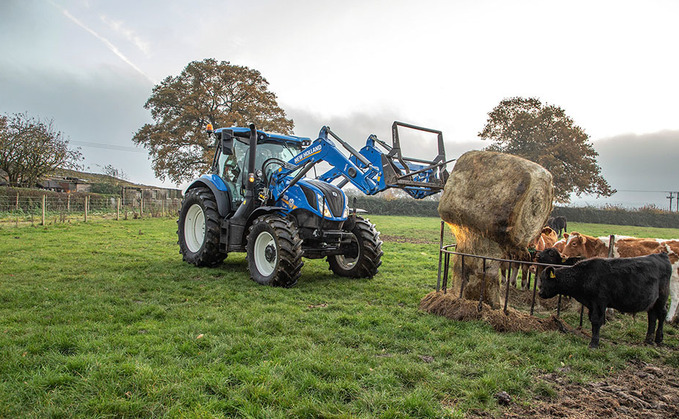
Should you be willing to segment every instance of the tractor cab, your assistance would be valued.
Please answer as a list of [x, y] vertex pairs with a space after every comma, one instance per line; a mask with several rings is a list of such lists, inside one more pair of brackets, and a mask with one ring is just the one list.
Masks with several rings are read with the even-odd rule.
[[[250, 149], [249, 140], [250, 130], [246, 128], [233, 127], [215, 130], [216, 137], [221, 140], [218, 145], [213, 165], [213, 173], [219, 176], [229, 190], [231, 209], [237, 209], [244, 199], [246, 186], [248, 179], [248, 163], [250, 156]], [[266, 188], [271, 173], [300, 152], [305, 144], [311, 141], [307, 138], [279, 135], [265, 133], [257, 130], [258, 135], [254, 169], [255, 188], [259, 190]]]

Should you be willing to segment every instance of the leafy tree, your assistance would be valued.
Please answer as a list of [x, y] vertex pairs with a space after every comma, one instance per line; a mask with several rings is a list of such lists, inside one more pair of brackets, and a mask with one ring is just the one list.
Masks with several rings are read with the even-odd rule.
[[145, 104], [145, 109], [150, 109], [154, 123], [144, 125], [134, 136], [133, 141], [149, 150], [156, 176], [163, 180], [167, 177], [177, 183], [194, 178], [198, 174], [208, 170], [212, 154], [211, 143], [205, 132], [206, 124], [211, 123], [214, 127], [233, 126], [243, 126], [254, 122], [258, 128], [289, 134], [294, 125], [277, 103], [275, 94], [268, 90], [268, 83], [258, 71], [242, 66], [233, 65], [226, 61], [219, 62], [213, 58], [189, 63], [179, 76], [169, 76], [153, 88], [152, 94]]
[[6, 174], [9, 184], [15, 186], [34, 186], [41, 177], [52, 174], [57, 168], [79, 169], [82, 156], [79, 150], [72, 150], [68, 148], [68, 141], [63, 133], [55, 129], [52, 120], [44, 121], [24, 114], [0, 115], [0, 169]]
[[515, 97], [503, 100], [490, 113], [486, 124], [479, 136], [494, 143], [485, 149], [512, 154], [534, 161], [547, 169], [553, 176], [556, 202], [565, 203], [570, 202], [570, 194], [574, 192], [578, 197], [582, 194], [596, 194], [596, 196], [609, 196], [616, 192], [601, 175], [601, 169], [597, 163], [598, 154], [589, 141], [589, 135], [566, 115], [564, 110], [558, 106], [543, 104], [536, 98]]

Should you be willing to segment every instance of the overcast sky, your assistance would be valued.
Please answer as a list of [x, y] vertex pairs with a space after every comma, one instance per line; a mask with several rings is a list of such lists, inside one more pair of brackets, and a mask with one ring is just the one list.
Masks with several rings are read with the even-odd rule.
[[[143, 124], [152, 120], [143, 106], [154, 84], [168, 76], [179, 74], [190, 61], [213, 57], [260, 70], [283, 107], [295, 122], [295, 134], [315, 138], [324, 124], [359, 148], [371, 132], [389, 142], [391, 122], [398, 120], [443, 130], [449, 159], [488, 144], [477, 139], [489, 113], [502, 99], [515, 96], [535, 97], [560, 107], [591, 136], [605, 178], [620, 192], [607, 200], [585, 197], [573, 203], [668, 206], [667, 191], [679, 190], [679, 1], [617, 1], [362, 0], [228, 1], [60, 0], [0, 0], [0, 113], [28, 112], [32, 115], [53, 119], [57, 128], [67, 134], [73, 145], [80, 146], [91, 172], [110, 164], [124, 171], [132, 181], [157, 185], [145, 149], [135, 147], [130, 139]], [[410, 150], [416, 157], [434, 157], [434, 138], [413, 139]]]

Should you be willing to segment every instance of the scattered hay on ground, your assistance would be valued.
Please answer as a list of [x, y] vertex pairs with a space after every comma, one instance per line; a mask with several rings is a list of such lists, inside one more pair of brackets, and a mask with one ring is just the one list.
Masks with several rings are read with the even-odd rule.
[[493, 309], [483, 302], [479, 311], [479, 302], [465, 299], [461, 299], [451, 293], [435, 292], [428, 293], [421, 301], [419, 308], [424, 311], [443, 316], [450, 319], [466, 321], [473, 320], [482, 320], [488, 323], [498, 332], [520, 332], [557, 330], [563, 332], [576, 332], [575, 330], [553, 315], [546, 319], [538, 318], [511, 308], [505, 313], [503, 309]]

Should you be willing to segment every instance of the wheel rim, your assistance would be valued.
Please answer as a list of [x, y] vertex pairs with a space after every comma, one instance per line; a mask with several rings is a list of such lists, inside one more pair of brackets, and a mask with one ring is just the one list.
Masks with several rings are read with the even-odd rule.
[[188, 210], [185, 218], [184, 227], [184, 236], [187, 247], [191, 252], [195, 253], [199, 251], [203, 244], [205, 235], [205, 216], [203, 210], [200, 205], [194, 204]]
[[360, 257], [361, 252], [360, 251], [360, 247], [357, 240], [354, 237], [352, 240], [353, 244], [355, 244], [357, 249], [357, 253], [356, 257], [348, 257], [344, 255], [336, 255], [336, 261], [341, 268], [345, 270], [350, 270], [354, 268]]
[[269, 276], [274, 272], [277, 260], [277, 254], [276, 243], [273, 236], [268, 232], [264, 231], [258, 235], [254, 245], [254, 258], [255, 264], [259, 272], [264, 276]]

